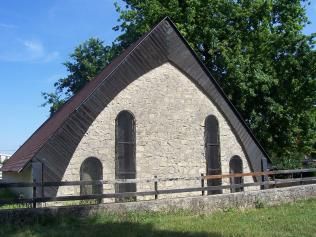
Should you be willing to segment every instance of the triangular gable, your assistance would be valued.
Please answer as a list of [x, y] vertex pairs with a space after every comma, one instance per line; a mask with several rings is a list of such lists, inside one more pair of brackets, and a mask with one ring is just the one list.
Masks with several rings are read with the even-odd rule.
[[95, 79], [90, 82], [52, 117], [45, 122], [19, 149], [3, 167], [3, 171], [7, 171], [20, 172], [34, 157], [42, 161], [47, 169], [46, 173], [50, 176], [52, 180], [62, 177], [72, 155], [84, 134], [97, 116], [114, 97], [129, 84], [147, 72], [167, 62], [170, 62], [187, 75], [213, 102], [222, 113], [229, 123], [240, 142], [246, 155], [252, 171], [261, 171], [261, 163], [263, 159], [268, 159], [267, 155], [243, 120], [217, 83], [178, 31], [169, 18], [165, 18], [148, 33], [141, 38], [127, 49], [100, 73]]

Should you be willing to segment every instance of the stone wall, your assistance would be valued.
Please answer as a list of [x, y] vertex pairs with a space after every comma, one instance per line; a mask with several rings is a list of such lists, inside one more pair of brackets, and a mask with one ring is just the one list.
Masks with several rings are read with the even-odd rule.
[[[219, 121], [222, 173], [229, 173], [229, 160], [235, 155], [241, 156], [244, 172], [250, 172], [249, 166], [242, 148], [231, 128], [221, 113], [207, 96], [200, 91], [191, 80], [171, 64], [167, 63], [142, 76], [129, 85], [115, 98], [109, 104], [99, 115], [88, 130], [78, 146], [63, 177], [64, 181], [80, 180], [79, 170], [82, 163], [87, 157], [96, 157], [103, 163], [103, 180], [115, 180], [115, 120], [119, 112], [123, 110], [129, 110], [136, 118], [136, 157], [137, 179], [152, 179], [155, 175], [159, 178], [174, 177], [194, 177], [206, 172], [206, 164], [204, 146], [204, 120], [209, 115], [215, 115]], [[161, 182], [158, 189], [199, 187], [201, 181]], [[75, 188], [63, 187], [59, 189], [58, 195], [75, 195], [80, 193], [79, 187]], [[153, 190], [153, 184], [137, 184], [137, 191]], [[104, 185], [104, 193], [114, 193], [114, 185]], [[253, 182], [252, 177], [246, 177], [244, 182]], [[187, 196], [192, 194], [178, 194], [173, 196], [181, 197]], [[225, 179], [222, 184], [228, 184], [229, 180]]]
[[60, 217], [68, 215], [78, 217], [85, 217], [100, 213], [117, 213], [137, 211], [163, 211], [186, 210], [197, 212], [203, 212], [208, 213], [229, 208], [249, 208], [254, 207], [259, 203], [267, 206], [316, 197], [316, 184], [308, 185], [274, 189], [255, 191], [237, 193], [198, 197], [169, 199], [152, 201], [123, 203], [105, 204], [90, 206], [54, 207], [47, 208], [29, 209], [0, 210], [0, 223], [20, 224], [33, 223], [39, 219], [45, 217]]

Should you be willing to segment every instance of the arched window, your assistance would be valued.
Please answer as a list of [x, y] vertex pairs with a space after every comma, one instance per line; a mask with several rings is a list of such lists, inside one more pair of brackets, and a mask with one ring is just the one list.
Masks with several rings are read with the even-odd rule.
[[[103, 171], [102, 164], [99, 159], [98, 159], [94, 157], [90, 157], [86, 159], [85, 159], [80, 168], [80, 181], [93, 181], [102, 180], [103, 178]], [[80, 195], [87, 195], [102, 194], [102, 185], [96, 184], [94, 185], [81, 185], [80, 188]]]
[[[233, 156], [230, 161], [230, 165], [229, 163], [230, 169], [230, 173], [232, 174], [243, 173], [243, 166], [241, 158], [238, 156]], [[243, 178], [241, 177], [234, 177], [230, 178], [230, 183], [233, 184], [242, 184], [243, 182]], [[243, 187], [232, 187], [231, 190], [231, 192], [239, 192], [243, 191]]]
[[[116, 179], [136, 179], [136, 160], [135, 155], [136, 149], [135, 142], [136, 144], [135, 121], [134, 117], [129, 111], [123, 111], [118, 114], [116, 121], [116, 152], [115, 173]], [[128, 184], [116, 184], [116, 193], [132, 192], [136, 192], [136, 183], [130, 183]]]
[[[205, 149], [207, 168], [207, 175], [220, 175], [222, 174], [221, 169], [220, 150], [219, 129], [218, 121], [215, 116], [211, 115], [210, 115], [206, 118], [205, 123]], [[220, 186], [222, 183], [222, 179], [214, 179], [212, 180], [208, 180], [207, 183], [208, 186]], [[222, 190], [209, 190], [207, 195], [218, 194], [222, 193]]]

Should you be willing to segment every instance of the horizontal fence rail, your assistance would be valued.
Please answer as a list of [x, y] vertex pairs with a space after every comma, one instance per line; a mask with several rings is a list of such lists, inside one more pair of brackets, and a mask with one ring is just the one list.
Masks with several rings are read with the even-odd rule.
[[[155, 199], [158, 199], [159, 195], [168, 194], [174, 194], [195, 192], [199, 192], [203, 195], [208, 191], [215, 191], [228, 189], [232, 190], [240, 189], [244, 190], [245, 187], [253, 187], [258, 186], [265, 189], [287, 186], [303, 185], [307, 183], [316, 183], [316, 168], [312, 169], [279, 170], [262, 172], [240, 173], [216, 175], [203, 175], [194, 177], [180, 178], [159, 178], [155, 176], [153, 179], [119, 179], [111, 181], [100, 180], [92, 181], [73, 181], [51, 182], [16, 182], [14, 183], [0, 182], [0, 188], [32, 188], [33, 192], [33, 198], [27, 198], [0, 199], [0, 205], [17, 204], [31, 204], [28, 206], [35, 208], [38, 203], [54, 202], [75, 201], [110, 199], [131, 198], [145, 196], [154, 196]], [[86, 195], [56, 196], [58, 197], [44, 197], [43, 193], [37, 196], [37, 188], [55, 187], [80, 186], [86, 185], [123, 184], [127, 184], [130, 183], [153, 183], [153, 191], [128, 192], [124, 193], [106, 193]], [[201, 186], [197, 187], [170, 189], [159, 190], [158, 185], [159, 183], [168, 181], [201, 181]], [[238, 184], [230, 183], [229, 185], [209, 186], [204, 182], [210, 180], [241, 178], [243, 177], [253, 177], [255, 181], [251, 183], [242, 183]], [[283, 175], [290, 176], [285, 178], [278, 178]], [[308, 173], [310, 177], [303, 177]], [[299, 173], [300, 177], [293, 177], [298, 175]]]
[[209, 180], [225, 178], [241, 177], [252, 176], [250, 177], [267, 176], [283, 174], [288, 174], [309, 173], [316, 172], [316, 168], [311, 169], [303, 169], [287, 170], [283, 170], [263, 172], [239, 173], [232, 174], [214, 175], [200, 176], [184, 178], [180, 177], [176, 178], [164, 178], [142, 179], [118, 179], [111, 181], [98, 180], [94, 181], [72, 181], [50, 182], [22, 182], [12, 183], [0, 182], [0, 188], [15, 187], [40, 187], [45, 186], [45, 187], [68, 186], [92, 185], [105, 184], [113, 184], [136, 183], [151, 183], [155, 182], [176, 181], [180, 181], [205, 180]]

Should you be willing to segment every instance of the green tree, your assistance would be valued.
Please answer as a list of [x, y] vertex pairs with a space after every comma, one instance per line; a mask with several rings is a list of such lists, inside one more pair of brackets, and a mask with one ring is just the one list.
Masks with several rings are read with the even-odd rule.
[[116, 46], [105, 46], [101, 40], [95, 38], [91, 38], [77, 47], [76, 47], [74, 51], [70, 56], [70, 60], [65, 62], [64, 65], [69, 73], [67, 77], [59, 79], [54, 85], [56, 91], [51, 93], [46, 92], [42, 93], [43, 96], [46, 101], [42, 106], [50, 105], [50, 111], [51, 115], [55, 113], [64, 103], [81, 89], [86, 83], [94, 78], [111, 60], [116, 54]]
[[116, 8], [120, 15], [119, 24], [113, 29], [122, 32], [115, 42], [111, 47], [106, 47], [99, 41], [92, 43], [85, 43], [77, 48], [71, 56], [72, 61], [64, 63], [69, 72], [69, 76], [60, 80], [55, 84], [56, 92], [51, 94], [45, 92], [47, 103], [52, 105], [51, 112], [55, 112], [57, 107], [74, 94], [117, 54], [136, 40], [162, 18], [169, 15], [180, 31], [222, 87], [265, 148], [277, 163], [289, 166], [302, 158], [302, 154], [308, 154], [316, 142], [316, 121], [315, 117], [316, 91], [316, 53], [314, 49], [316, 34], [304, 35], [301, 31], [308, 22], [306, 15], [307, 0], [152, 0], [124, 0], [126, 6], [122, 7], [116, 4]]
[[316, 53], [314, 49], [316, 35], [305, 35], [301, 32], [308, 21], [305, 8], [309, 5], [309, 1], [292, 0], [168, 0], [125, 0], [126, 7], [122, 8], [117, 5], [117, 10], [120, 14], [120, 23], [115, 29], [124, 32], [118, 38], [118, 43], [123, 48], [135, 41], [140, 35], [149, 30], [151, 26], [165, 16], [170, 16], [182, 33], [232, 101], [260, 141], [277, 163], [289, 165], [285, 161], [293, 159], [297, 160], [297, 154], [310, 153], [315, 142], [316, 131], [315, 118], [316, 90]]

